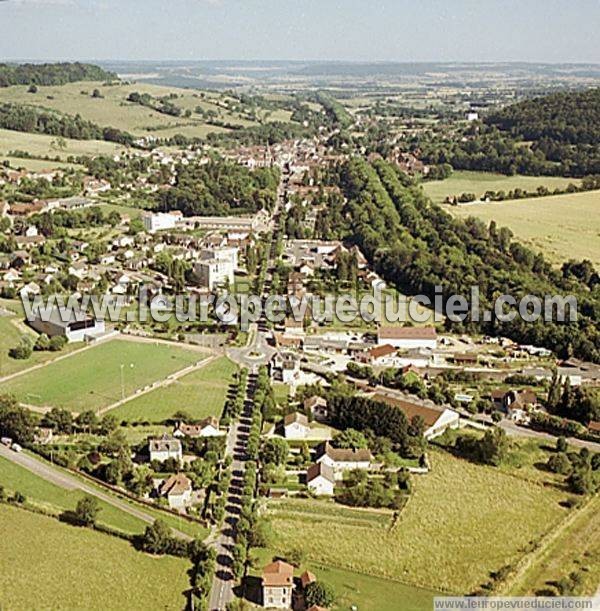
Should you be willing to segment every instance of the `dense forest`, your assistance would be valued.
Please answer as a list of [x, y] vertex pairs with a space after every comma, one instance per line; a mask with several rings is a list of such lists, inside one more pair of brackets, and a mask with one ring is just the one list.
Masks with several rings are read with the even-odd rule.
[[549, 347], [562, 357], [574, 355], [600, 363], [600, 333], [597, 325], [600, 312], [600, 282], [596, 273], [583, 276], [575, 271], [579, 266], [565, 266], [561, 271], [553, 269], [541, 254], [534, 253], [512, 238], [510, 230], [498, 227], [492, 222], [489, 227], [477, 219], [457, 220], [429, 201], [421, 189], [395, 167], [380, 160], [371, 165], [362, 159], [354, 158], [337, 166], [328, 180], [333, 184], [338, 184], [347, 198], [346, 202], [333, 202], [317, 219], [316, 232], [320, 237], [345, 239], [359, 245], [379, 273], [402, 292], [409, 295], [427, 295], [433, 302], [436, 286], [442, 286], [444, 302], [452, 295], [470, 296], [471, 285], [479, 286], [482, 311], [492, 309], [491, 305], [497, 296], [508, 294], [517, 300], [526, 295], [575, 295], [578, 300], [578, 321], [573, 323], [525, 322], [518, 316], [511, 322], [501, 322], [494, 317], [488, 322], [483, 321], [447, 322], [448, 326], [457, 331], [465, 330], [509, 337], [519, 342]]
[[75, 63], [18, 64], [0, 64], [0, 87], [7, 87], [13, 85], [59, 85], [79, 81], [107, 81], [118, 79], [116, 74], [106, 71], [95, 65], [75, 62]]
[[279, 174], [278, 170], [273, 168], [260, 168], [253, 171], [231, 162], [213, 161], [204, 165], [195, 164], [178, 167], [177, 180], [173, 188], [158, 194], [158, 208], [163, 211], [180, 210], [185, 216], [204, 215], [213, 215], [222, 216], [230, 214], [252, 213], [264, 208], [270, 209], [275, 205]]
[[95, 139], [120, 143], [126, 145], [132, 145], [133, 137], [127, 133], [111, 127], [101, 127], [89, 121], [83, 119], [78, 115], [73, 116], [29, 106], [25, 106], [11, 103], [2, 103], [0, 107], [0, 128], [30, 133], [36, 133], [67, 138], [85, 140]]
[[522, 101], [491, 113], [482, 124], [478, 123], [471, 124], [459, 136], [440, 133], [414, 144], [422, 147], [423, 161], [434, 164], [449, 163], [456, 169], [496, 171], [506, 174], [557, 175], [578, 177], [600, 173], [600, 88], [591, 90], [563, 92]]

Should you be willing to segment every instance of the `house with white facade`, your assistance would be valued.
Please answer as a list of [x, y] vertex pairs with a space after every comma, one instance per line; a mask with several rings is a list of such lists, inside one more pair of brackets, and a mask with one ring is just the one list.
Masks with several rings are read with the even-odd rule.
[[310, 432], [310, 428], [308, 419], [303, 413], [295, 412], [285, 416], [283, 422], [284, 437], [287, 439], [293, 439], [297, 440], [306, 438]]
[[278, 559], [264, 567], [261, 580], [262, 584], [262, 605], [267, 608], [288, 609], [292, 607], [292, 597], [294, 586], [293, 578], [294, 568], [292, 565]]
[[359, 469], [362, 470], [369, 470], [373, 461], [373, 457], [369, 449], [357, 449], [359, 450], [334, 448], [329, 442], [325, 442], [317, 447], [317, 463], [325, 464], [333, 469], [335, 480], [342, 480], [345, 472]]
[[333, 496], [335, 487], [335, 474], [333, 468], [324, 462], [317, 463], [308, 468], [306, 476], [306, 483], [309, 490], [314, 494], [318, 496]]
[[173, 432], [173, 437], [180, 438], [186, 437], [193, 438], [199, 438], [220, 436], [223, 434], [219, 428], [219, 422], [217, 418], [213, 416], [210, 416], [196, 424], [187, 424], [183, 422], [178, 422]]
[[170, 438], [166, 435], [161, 438], [149, 440], [149, 451], [150, 461], [156, 460], [160, 462], [173, 458], [179, 461], [182, 461], [183, 455], [182, 445], [180, 439]]
[[158, 494], [163, 497], [167, 498], [170, 508], [178, 510], [183, 509], [191, 503], [193, 489], [191, 480], [184, 473], [177, 473], [162, 481], [158, 488]]

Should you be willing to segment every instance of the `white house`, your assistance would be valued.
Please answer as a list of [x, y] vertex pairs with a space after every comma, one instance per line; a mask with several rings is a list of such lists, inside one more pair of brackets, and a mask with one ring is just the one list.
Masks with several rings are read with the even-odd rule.
[[292, 607], [292, 595], [294, 587], [293, 576], [294, 570], [293, 566], [281, 560], [277, 560], [264, 567], [262, 575], [262, 584], [263, 606], [269, 608], [288, 609]]
[[437, 348], [437, 334], [434, 327], [382, 327], [378, 327], [378, 337], [377, 341], [378, 345], [383, 345], [388, 344], [398, 349], [406, 349], [425, 348], [433, 350]]
[[191, 481], [184, 473], [177, 473], [162, 481], [158, 488], [158, 493], [162, 496], [167, 498], [169, 505], [172, 509], [182, 509], [190, 504], [193, 490]]
[[180, 438], [185, 437], [196, 438], [221, 436], [222, 434], [219, 428], [219, 422], [217, 418], [213, 416], [211, 416], [196, 424], [187, 424], [183, 422], [177, 423], [173, 433], [173, 437]]
[[284, 437], [288, 439], [305, 439], [310, 432], [310, 428], [308, 418], [303, 414], [295, 412], [285, 416], [283, 423]]
[[173, 458], [181, 462], [183, 457], [182, 445], [180, 440], [167, 437], [166, 435], [159, 439], [149, 439], [149, 453], [151, 461], [157, 460], [157, 461], [162, 462], [170, 458]]
[[332, 447], [329, 442], [325, 442], [317, 448], [317, 463], [325, 464], [333, 469], [335, 480], [342, 480], [345, 472], [358, 469], [362, 470], [366, 470], [370, 469], [373, 458], [371, 452], [367, 449], [360, 449], [356, 450], [350, 449], [340, 449]]
[[158, 231], [169, 230], [174, 229], [182, 217], [182, 213], [179, 211], [174, 211], [167, 213], [144, 213], [141, 218], [145, 229], [148, 233], [154, 233]]
[[321, 496], [334, 496], [335, 480], [335, 474], [333, 468], [323, 462], [312, 465], [307, 471], [306, 478], [306, 482], [308, 489], [316, 495]]

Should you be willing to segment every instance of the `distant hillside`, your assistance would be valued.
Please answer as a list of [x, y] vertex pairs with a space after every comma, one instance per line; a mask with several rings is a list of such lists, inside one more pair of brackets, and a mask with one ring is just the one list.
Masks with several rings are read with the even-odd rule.
[[522, 101], [494, 111], [484, 118], [483, 123], [472, 123], [459, 134], [452, 134], [430, 142], [422, 142], [423, 160], [427, 163], [450, 163], [454, 169], [463, 170], [494, 171], [509, 175], [517, 174], [580, 177], [600, 174], [600, 89], [592, 89], [584, 91], [567, 91]]
[[600, 139], [600, 88], [584, 91], [575, 91], [563, 92], [527, 100], [506, 107], [486, 117], [486, 124], [497, 126], [500, 130], [509, 131], [516, 137], [530, 141], [548, 139], [555, 142], [574, 145], [587, 144], [597, 144]]
[[0, 87], [7, 87], [13, 85], [60, 85], [77, 81], [104, 81], [118, 79], [117, 74], [109, 72], [95, 65], [75, 62], [77, 63], [20, 64], [0, 64]]

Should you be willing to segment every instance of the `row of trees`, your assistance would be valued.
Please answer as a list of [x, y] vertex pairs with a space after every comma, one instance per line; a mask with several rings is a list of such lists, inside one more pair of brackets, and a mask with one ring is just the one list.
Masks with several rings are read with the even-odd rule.
[[72, 116], [53, 111], [11, 103], [2, 103], [0, 107], [0, 128], [29, 133], [36, 133], [67, 138], [83, 140], [104, 140], [130, 146], [133, 142], [133, 137], [126, 132], [110, 127], [101, 127], [91, 122], [81, 118], [78, 114]]
[[[546, 346], [562, 357], [576, 355], [584, 359], [600, 362], [600, 332], [597, 324], [597, 309], [600, 287], [590, 288], [573, 275], [567, 277], [548, 263], [541, 254], [537, 254], [512, 239], [512, 232], [491, 222], [489, 227], [477, 219], [456, 219], [429, 201], [421, 189], [415, 186], [410, 178], [388, 163], [377, 160], [372, 166], [362, 159], [350, 159], [333, 170], [330, 180], [340, 185], [348, 201], [324, 210], [321, 224], [332, 237], [347, 238], [356, 243], [381, 275], [406, 295], [427, 295], [433, 304], [436, 294], [436, 287], [441, 286], [443, 304], [454, 295], [470, 296], [472, 286], [479, 286], [480, 310], [492, 312], [491, 321], [446, 318], [447, 327], [453, 330], [506, 336], [520, 343]], [[501, 322], [493, 313], [496, 299], [501, 295], [511, 295], [517, 303], [528, 295], [573, 295], [577, 298], [578, 318], [576, 322], [543, 321], [527, 322], [519, 316]]]

